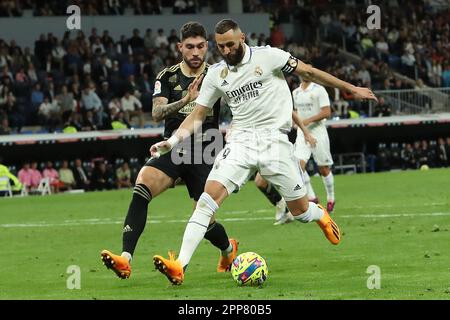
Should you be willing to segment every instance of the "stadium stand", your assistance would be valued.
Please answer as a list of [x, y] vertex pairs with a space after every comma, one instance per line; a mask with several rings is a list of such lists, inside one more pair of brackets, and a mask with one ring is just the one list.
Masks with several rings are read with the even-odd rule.
[[103, 15], [124, 15], [128, 14], [137, 15], [159, 15], [168, 13], [173, 14], [194, 14], [201, 11], [206, 11], [212, 13], [224, 12], [226, 8], [223, 4], [219, 4], [215, 1], [205, 0], [135, 0], [131, 1], [119, 0], [80, 0], [76, 1], [68, 0], [15, 0], [11, 1], [7, 0], [0, 0], [0, 17], [19, 17], [27, 15], [29, 13], [34, 16], [59, 16], [66, 15], [67, 7], [74, 4], [79, 6], [83, 14], [92, 16]]
[[[247, 43], [252, 46], [272, 45], [285, 49], [301, 59], [356, 85], [370, 86], [381, 99], [378, 105], [354, 100], [352, 96], [338, 90], [329, 90], [332, 105], [332, 120], [339, 121], [376, 117], [389, 118], [400, 115], [448, 112], [450, 108], [450, 6], [441, 1], [393, 0], [381, 4], [384, 26], [379, 30], [367, 30], [364, 12], [369, 2], [363, 0], [309, 1], [246, 0], [242, 2], [244, 12], [270, 12], [271, 34], [251, 33], [247, 35]], [[179, 40], [176, 30], [161, 29], [135, 30], [118, 38], [111, 37], [109, 31], [95, 29], [58, 35], [51, 32], [39, 36], [32, 48], [19, 46], [14, 40], [7, 42], [0, 38], [0, 135], [22, 134], [26, 136], [56, 132], [65, 134], [103, 130], [146, 129], [161, 129], [162, 123], [156, 123], [151, 117], [154, 78], [165, 66], [175, 64], [180, 58], [175, 46]], [[210, 13], [226, 11], [225, 5], [212, 1], [147, 0], [125, 1], [40, 1], [19, 0], [15, 1], [0, 1], [0, 17], [43, 16], [66, 15], [66, 7], [75, 2], [86, 15], [124, 15]], [[344, 172], [348, 169], [359, 172], [419, 168], [425, 164], [430, 167], [448, 166], [449, 140], [445, 135], [437, 134], [431, 137], [379, 142], [370, 150], [335, 154], [337, 172]], [[108, 154], [104, 168], [87, 158], [83, 162], [83, 167], [90, 178], [95, 166], [98, 175], [108, 173], [109, 183], [97, 188], [113, 188], [118, 186], [113, 177], [124, 158], [110, 158]], [[212, 64], [221, 60], [210, 34], [208, 62]], [[137, 168], [144, 162], [143, 158], [128, 159], [133, 182]], [[232, 119], [225, 105], [221, 112], [221, 124], [226, 125]], [[292, 90], [300, 83], [298, 78], [286, 77]], [[131, 114], [124, 105], [139, 106]], [[87, 184], [87, 176], [82, 188], [91, 189], [95, 184]], [[10, 166], [15, 173], [19, 164]]]
[[[165, 66], [175, 63], [179, 58], [175, 45], [179, 38], [174, 30], [147, 30], [143, 36], [137, 28], [129, 38], [113, 39], [105, 29], [101, 35], [94, 27], [88, 36], [81, 31], [73, 39], [67, 31], [60, 40], [54, 33], [42, 34], [36, 41], [33, 50], [19, 47], [14, 40], [9, 43], [0, 40], [0, 130], [0, 134], [21, 133], [23, 127], [27, 126], [24, 133], [52, 131], [83, 131], [95, 129], [111, 129], [113, 125], [120, 127], [152, 127], [160, 125], [151, 120], [151, 95], [155, 75]], [[383, 96], [392, 114], [405, 114], [438, 111], [448, 104], [449, 94], [447, 89], [432, 91], [427, 86], [450, 86], [448, 79], [450, 74], [448, 9], [432, 6], [417, 0], [407, 11], [398, 10], [387, 16], [388, 27], [380, 30], [367, 30], [361, 15], [349, 16], [351, 8], [365, 5], [365, 1], [333, 2], [333, 6], [324, 8], [324, 1], [305, 2], [305, 8], [289, 2], [265, 1], [244, 1], [244, 11], [271, 11], [273, 27], [270, 36], [252, 34], [248, 35], [248, 44], [253, 45], [270, 45], [284, 48], [300, 58], [349, 82], [359, 85], [371, 86]], [[344, 92], [331, 91], [335, 118], [361, 117], [387, 115], [367, 103], [356, 101]], [[292, 23], [306, 16], [320, 31], [305, 38], [301, 35], [287, 38], [280, 26], [288, 22]], [[121, 101], [127, 92], [139, 99], [143, 107], [141, 116], [131, 123], [127, 112], [122, 113]], [[17, 6], [24, 8], [44, 8], [48, 6], [53, 14], [63, 14], [60, 8], [66, 8], [64, 1], [51, 1], [40, 7], [36, 2], [18, 1]], [[133, 5], [138, 12], [148, 12], [137, 8], [141, 6], [170, 6], [174, 3], [153, 1], [136, 1], [131, 4], [123, 1], [111, 1], [121, 8]], [[214, 63], [220, 59], [211, 39], [209, 62]], [[81, 6], [105, 6], [103, 1], [80, 1]], [[403, 1], [390, 1], [386, 9], [403, 5]], [[411, 14], [418, 23], [408, 24], [405, 17]], [[290, 78], [291, 87], [298, 85], [298, 79]], [[107, 10], [96, 10], [105, 14], [112, 14]]]

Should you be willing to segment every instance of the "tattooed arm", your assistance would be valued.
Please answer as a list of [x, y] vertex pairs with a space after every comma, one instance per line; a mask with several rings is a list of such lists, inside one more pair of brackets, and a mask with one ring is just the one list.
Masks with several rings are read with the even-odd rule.
[[166, 118], [168, 115], [178, 111], [179, 110], [189, 103], [193, 101], [198, 97], [199, 93], [199, 88], [198, 88], [200, 84], [203, 79], [204, 74], [201, 74], [189, 85], [187, 93], [183, 98], [173, 103], [167, 104], [168, 99], [164, 97], [158, 97], [153, 99], [153, 104], [152, 115], [154, 120], [158, 122]]
[[153, 104], [152, 115], [153, 119], [157, 122], [159, 122], [165, 119], [168, 115], [178, 111], [179, 110], [185, 106], [190, 101], [187, 101], [186, 96], [185, 97], [175, 102], [168, 104], [167, 105], [168, 99], [164, 97], [158, 97], [153, 99]]

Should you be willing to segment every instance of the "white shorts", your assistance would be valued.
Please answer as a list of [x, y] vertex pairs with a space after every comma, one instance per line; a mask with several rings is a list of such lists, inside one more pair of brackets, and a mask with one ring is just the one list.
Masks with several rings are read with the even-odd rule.
[[229, 194], [238, 191], [257, 170], [262, 177], [275, 186], [283, 198], [287, 201], [291, 201], [301, 198], [306, 195], [306, 189], [304, 186], [303, 179], [298, 162], [294, 154], [293, 146], [289, 141], [287, 135], [280, 132], [258, 131], [241, 131], [235, 132], [229, 137], [226, 145], [216, 158], [212, 169], [207, 180], [212, 180], [217, 181], [225, 186]]
[[297, 158], [306, 162], [310, 159], [312, 153], [315, 162], [319, 166], [333, 166], [333, 161], [332, 156], [330, 150], [330, 144], [329, 139], [327, 134], [323, 134], [317, 135], [312, 134], [317, 141], [316, 146], [313, 148], [305, 142], [304, 136], [302, 131], [298, 130], [297, 138], [294, 147], [295, 151], [295, 155]]

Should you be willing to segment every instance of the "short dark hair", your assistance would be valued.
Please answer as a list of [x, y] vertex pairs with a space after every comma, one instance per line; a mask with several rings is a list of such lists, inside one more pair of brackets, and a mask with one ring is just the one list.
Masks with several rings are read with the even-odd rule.
[[186, 23], [181, 27], [180, 31], [180, 35], [181, 41], [191, 37], [195, 37], [199, 36], [204, 38], [207, 39], [206, 35], [206, 31], [204, 27], [200, 23], [193, 21], [191, 21]]
[[226, 33], [227, 32], [232, 29], [232, 30], [236, 30], [240, 27], [239, 26], [234, 20], [230, 19], [223, 19], [216, 24], [215, 29], [215, 33], [222, 34]]

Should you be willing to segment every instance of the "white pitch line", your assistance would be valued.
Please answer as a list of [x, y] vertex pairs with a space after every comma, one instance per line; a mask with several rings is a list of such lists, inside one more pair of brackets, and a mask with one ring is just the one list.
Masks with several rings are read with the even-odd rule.
[[[0, 224], [0, 228], [19, 228], [42, 227], [59, 227], [72, 226], [95, 225], [108, 225], [123, 224], [123, 219], [117, 220], [110, 218], [104, 219], [91, 219], [69, 220], [59, 223], [41, 222], [14, 224]], [[335, 215], [338, 219], [361, 218], [368, 218], [372, 219], [387, 218], [412, 217], [431, 216], [450, 216], [450, 212], [434, 212], [430, 213], [403, 213], [381, 214], [344, 215]], [[259, 217], [224, 218], [220, 221], [238, 222], [255, 221], [274, 220], [272, 216], [263, 217], [259, 216]], [[155, 220], [151, 219], [146, 222], [150, 224], [171, 223], [187, 223], [188, 219], [164, 220]], [[264, 210], [258, 210], [258, 212], [262, 212]], [[273, 210], [265, 210], [266, 212]]]
[[[408, 205], [399, 205], [382, 204], [378, 205], [360, 205], [362, 206], [356, 205], [347, 206], [345, 207], [339, 206], [339, 211], [342, 211], [356, 209], [367, 209], [374, 208], [378, 209], [383, 208], [399, 208], [404, 209]], [[274, 212], [274, 209], [258, 209], [256, 210], [239, 210], [233, 211], [219, 212], [220, 214], [233, 215], [237, 214], [254, 213], [259, 213]], [[422, 207], [439, 206], [450, 205], [446, 202], [433, 202], [431, 203], [424, 203], [419, 205], [411, 205], [411, 207]]]

